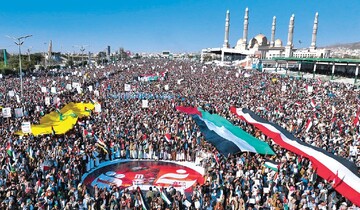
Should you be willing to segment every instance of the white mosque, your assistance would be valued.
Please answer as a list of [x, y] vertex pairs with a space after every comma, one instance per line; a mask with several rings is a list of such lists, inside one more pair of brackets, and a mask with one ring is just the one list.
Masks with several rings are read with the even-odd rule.
[[225, 28], [225, 34], [223, 47], [217, 48], [211, 48], [203, 49], [201, 53], [201, 60], [204, 61], [204, 56], [212, 56], [213, 58], [220, 57], [222, 61], [226, 61], [228, 57], [231, 60], [241, 60], [246, 58], [269, 59], [279, 57], [312, 58], [328, 58], [330, 55], [330, 50], [317, 48], [316, 41], [318, 26], [318, 12], [315, 16], [312, 35], [312, 41], [309, 48], [303, 49], [298, 49], [294, 48], [293, 40], [295, 17], [294, 13], [290, 18], [288, 33], [288, 37], [285, 47], [280, 39], [275, 39], [276, 23], [276, 18], [274, 15], [272, 22], [270, 42], [264, 34], [259, 34], [249, 40], [248, 39], [249, 11], [246, 7], [244, 18], [243, 37], [239, 39], [234, 47], [230, 47], [229, 40], [230, 12], [226, 11]]

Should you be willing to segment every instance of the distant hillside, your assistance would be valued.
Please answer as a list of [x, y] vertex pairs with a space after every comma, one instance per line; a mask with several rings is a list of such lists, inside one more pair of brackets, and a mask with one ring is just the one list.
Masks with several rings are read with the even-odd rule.
[[324, 48], [331, 48], [329, 49], [333, 48], [331, 49], [336, 48], [345, 48], [354, 50], [356, 49], [360, 49], [360, 42], [356, 42], [352, 43], [338, 44], [336, 44], [327, 46]]

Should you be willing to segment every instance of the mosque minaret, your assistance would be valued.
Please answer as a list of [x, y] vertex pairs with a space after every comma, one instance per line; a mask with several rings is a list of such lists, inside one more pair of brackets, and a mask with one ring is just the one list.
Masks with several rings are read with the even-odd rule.
[[230, 47], [229, 42], [229, 35], [230, 19], [230, 13], [228, 9], [226, 13], [225, 26], [225, 34], [223, 48], [228, 48]]
[[299, 49], [295, 48], [293, 38], [294, 40], [295, 16], [294, 14], [291, 15], [288, 27], [288, 33], [286, 45], [283, 47], [283, 43], [280, 39], [276, 39], [275, 33], [278, 26], [276, 25], [277, 17], [272, 17], [271, 32], [271, 37], [269, 41], [264, 34], [259, 34], [249, 39], [249, 8], [245, 9], [243, 28], [243, 33], [241, 38], [236, 43], [234, 47], [230, 47], [229, 32], [230, 34], [230, 11], [226, 10], [225, 27], [225, 33], [223, 45], [219, 48], [209, 48], [203, 49], [201, 57], [203, 58], [205, 54], [211, 54], [215, 57], [220, 55], [221, 61], [229, 60], [225, 57], [232, 57], [240, 60], [246, 58], [271, 59], [277, 57], [285, 57], [308, 58], [328, 58], [330, 55], [330, 51], [326, 49], [317, 49], [316, 43], [317, 39], [318, 23], [318, 12], [315, 16], [310, 47], [305, 49]]
[[313, 28], [312, 36], [312, 40], [310, 48], [314, 50], [315, 48], [316, 50], [316, 40], [317, 36], [318, 24], [318, 11], [315, 15], [314, 23]]
[[275, 43], [275, 39], [276, 23], [276, 16], [274, 16], [273, 19], [271, 31], [271, 37], [270, 46], [273, 47], [274, 47]]

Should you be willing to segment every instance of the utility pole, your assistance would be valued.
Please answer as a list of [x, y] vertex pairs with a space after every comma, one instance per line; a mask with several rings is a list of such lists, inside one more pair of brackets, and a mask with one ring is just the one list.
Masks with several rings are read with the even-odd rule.
[[22, 40], [26, 40], [25, 39], [30, 37], [33, 35], [25, 35], [27, 36], [22, 36], [17, 38], [9, 36], [7, 36], [7, 37], [15, 40], [15, 44], [18, 45], [19, 55], [19, 65], [20, 81], [20, 87], [21, 91], [20, 102], [24, 101], [23, 100], [23, 87], [22, 70], [21, 53], [21, 45], [25, 42]]

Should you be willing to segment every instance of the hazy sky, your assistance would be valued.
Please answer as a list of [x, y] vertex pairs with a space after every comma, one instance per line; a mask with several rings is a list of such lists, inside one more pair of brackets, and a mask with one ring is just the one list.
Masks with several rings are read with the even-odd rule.
[[23, 50], [30, 48], [32, 52], [46, 51], [48, 42], [52, 39], [54, 51], [71, 52], [79, 52], [79, 48], [73, 45], [88, 45], [85, 50], [95, 52], [105, 49], [109, 44], [112, 52], [122, 47], [133, 52], [160, 52], [164, 50], [175, 52], [199, 52], [202, 48], [223, 46], [225, 13], [228, 8], [230, 12], [230, 44], [232, 48], [242, 35], [244, 10], [247, 6], [250, 10], [249, 29], [249, 38], [263, 32], [270, 40], [272, 17], [277, 16], [276, 38], [282, 39], [286, 43], [289, 20], [291, 14], [295, 14], [294, 42], [296, 47], [306, 47], [310, 45], [312, 29], [315, 13], [319, 12], [318, 46], [323, 46], [331, 44], [360, 41], [360, 0], [234, 0], [110, 0], [87, 1], [73, 0], [43, 1], [37, 0], [14, 0], [1, 1], [0, 12], [0, 48], [6, 48], [11, 52], [17, 51], [16, 45], [4, 35], [17, 36], [32, 34], [33, 36], [25, 41]]

